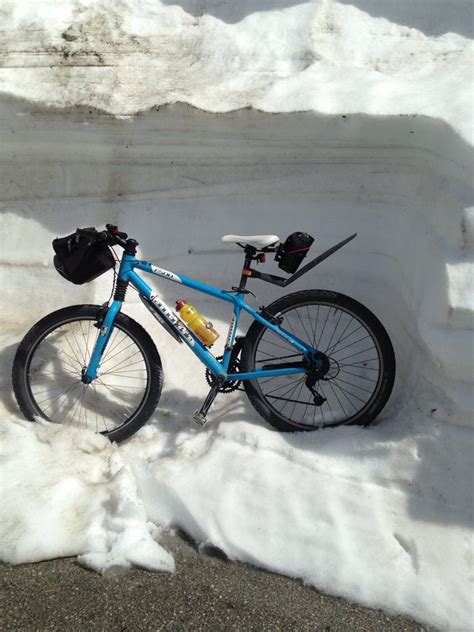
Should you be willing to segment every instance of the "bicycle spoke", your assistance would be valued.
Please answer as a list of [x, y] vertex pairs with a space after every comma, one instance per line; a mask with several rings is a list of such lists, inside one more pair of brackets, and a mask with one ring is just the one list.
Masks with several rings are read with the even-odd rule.
[[133, 340], [132, 342], [123, 349], [122, 349], [119, 351], [118, 351], [101, 363], [101, 366], [104, 366], [105, 363], [108, 362], [118, 355], [122, 353], [132, 346], [135, 346], [135, 342]]
[[[350, 375], [366, 381], [371, 381], [369, 382], [377, 383], [377, 380], [369, 378], [366, 377], [361, 375], [355, 374], [351, 372], [344, 369], [340, 369], [340, 373], [346, 373]], [[362, 367], [360, 368], [364, 368], [366, 367]]]
[[[48, 398], [36, 403], [39, 405], [51, 400], [51, 403], [45, 408], [43, 410], [44, 414], [49, 409], [54, 401], [59, 398], [64, 394], [61, 393], [52, 398]], [[79, 382], [78, 384], [74, 384], [66, 390], [66, 395], [70, 394], [73, 390], [81, 385]]]
[[[87, 343], [85, 343], [84, 356], [83, 361], [84, 366], [88, 365], [87, 364]], [[86, 336], [85, 336], [82, 324], [82, 321], [79, 321], [79, 323], [82, 335], [83, 335], [84, 342], [85, 342]]]
[[88, 365], [95, 340], [91, 328], [96, 320], [87, 318], [62, 324], [45, 336], [38, 346], [29, 366], [30, 388], [38, 413], [55, 422], [76, 426], [99, 432], [110, 432], [120, 427], [135, 415], [140, 408], [148, 388], [149, 375], [142, 351], [133, 338], [125, 331], [116, 327], [105, 354], [99, 372], [100, 377], [89, 385], [84, 384], [81, 379], [82, 367]]
[[[365, 400], [357, 396], [339, 385], [337, 380], [333, 380], [329, 382], [329, 383], [331, 387], [334, 383], [334, 386], [347, 395], [348, 394], [352, 395], [352, 397], [353, 397], [364, 404], [365, 404], [367, 400]], [[354, 405], [354, 409], [357, 410], [355, 407]]]
[[340, 323], [343, 313], [341, 310], [340, 313], [338, 321], [334, 329], [328, 344], [327, 345], [326, 349], [331, 348], [331, 344], [334, 337], [336, 331]]
[[[296, 305], [281, 313], [288, 330], [296, 337], [307, 342], [326, 356], [325, 374], [316, 380], [315, 389], [325, 400], [321, 405], [314, 404], [311, 393], [304, 394], [305, 375], [290, 382], [283, 382], [279, 375], [254, 381], [258, 389], [283, 420], [302, 426], [317, 426], [334, 425], [345, 421], [357, 415], [375, 395], [379, 386], [380, 361], [372, 330], [351, 312], [328, 301]], [[271, 342], [271, 336], [264, 329], [255, 353], [255, 365], [276, 365], [280, 362], [291, 362], [290, 357], [303, 359], [304, 353], [283, 354], [287, 347]]]
[[327, 312], [322, 331], [320, 336], [318, 340], [317, 348], [319, 349], [321, 345], [321, 342], [323, 338], [324, 332], [326, 327], [330, 312], [330, 308], [327, 308]]
[[352, 386], [370, 394], [372, 394], [373, 390], [369, 390], [359, 386], [346, 381], [338, 377], [339, 378], [334, 378], [334, 381], [337, 382], [341, 382], [350, 386]]
[[308, 315], [308, 321], [310, 325], [311, 331], [311, 337], [309, 343], [314, 347], [316, 335], [315, 332], [315, 328], [313, 328], [313, 324], [311, 316], [309, 310], [309, 306], [306, 306], [306, 310]]
[[290, 399], [292, 397], [294, 392], [295, 392], [299, 385], [299, 382], [297, 382], [290, 391], [289, 393], [284, 393], [288, 395], [288, 399], [283, 406], [280, 412], [284, 412], [283, 411], [289, 401], [293, 401]]
[[[294, 350], [294, 346], [293, 348], [289, 343], [286, 343], [283, 339], [279, 339], [286, 344], [287, 344], [287, 347], [284, 347], [284, 346], [272, 341], [265, 340], [261, 341], [265, 344], [269, 344], [269, 345], [278, 347], [288, 352]], [[271, 333], [275, 336], [277, 335], [272, 332]]]
[[[375, 348], [374, 344], [372, 347], [356, 352], [353, 354], [340, 359], [341, 362], [350, 358], [362, 354], [360, 353], [364, 353], [370, 351]], [[338, 361], [339, 363], [339, 360]]]
[[[295, 397], [299, 397], [301, 396], [301, 392], [304, 385], [304, 381], [301, 381], [300, 385], [300, 389], [297, 396]], [[297, 403], [300, 403], [297, 401], [295, 401], [295, 403], [293, 407], [292, 412], [291, 411], [290, 417], [292, 417], [294, 413]]]
[[[343, 347], [336, 352], [337, 353], [339, 353], [344, 350], [362, 341], [372, 337], [369, 334]], [[331, 354], [334, 355], [334, 354], [335, 353]]]
[[344, 336], [345, 331], [347, 331], [347, 328], [354, 323], [350, 320], [349, 320], [343, 333], [339, 339], [330, 347], [326, 349], [326, 353], [327, 355], [331, 355], [335, 349], [337, 349], [338, 345], [348, 338], [361, 329], [363, 329], [362, 325], [359, 325], [356, 329], [352, 331], [348, 334]]
[[[141, 353], [139, 350], [133, 354], [128, 358], [125, 359], [121, 361], [117, 364], [113, 366], [110, 370], [117, 368], [121, 366], [131, 360], [132, 358]], [[127, 367], [134, 366], [138, 364], [143, 362], [143, 360], [141, 360], [127, 365]]]
[[125, 333], [118, 329], [114, 329], [108, 342], [106, 350], [104, 354], [102, 362], [103, 361], [105, 361], [109, 353], [111, 353], [116, 347], [116, 343], [120, 344], [120, 340], [121, 339], [117, 340], [120, 334], [122, 334], [122, 341], [125, 337], [126, 339]]
[[307, 342], [309, 343], [311, 342], [311, 338], [308, 334], [305, 327], [300, 315], [299, 316], [298, 308], [294, 311], [296, 311], [296, 314], [301, 324], [306, 336], [307, 336]]

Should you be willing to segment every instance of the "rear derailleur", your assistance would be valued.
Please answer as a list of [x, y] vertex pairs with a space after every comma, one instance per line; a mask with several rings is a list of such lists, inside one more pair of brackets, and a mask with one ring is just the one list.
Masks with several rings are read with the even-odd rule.
[[317, 406], [322, 406], [326, 400], [315, 388], [316, 383], [324, 379], [330, 368], [330, 363], [328, 357], [324, 354], [320, 352], [316, 352], [310, 362], [310, 366], [306, 377], [305, 384], [312, 394], [314, 403]]

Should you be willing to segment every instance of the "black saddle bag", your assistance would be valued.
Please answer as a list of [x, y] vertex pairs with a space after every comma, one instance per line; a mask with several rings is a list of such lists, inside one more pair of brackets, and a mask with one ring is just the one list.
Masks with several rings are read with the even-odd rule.
[[280, 244], [275, 255], [275, 259], [278, 263], [278, 267], [288, 273], [295, 273], [309, 250], [315, 238], [306, 233], [300, 232], [296, 232], [288, 236], [284, 243]]
[[62, 238], [55, 239], [52, 243], [55, 252], [54, 265], [59, 274], [72, 283], [80, 285], [91, 281], [115, 266], [115, 260], [111, 250], [103, 241], [102, 234], [97, 232], [95, 228], [78, 229], [74, 233]]

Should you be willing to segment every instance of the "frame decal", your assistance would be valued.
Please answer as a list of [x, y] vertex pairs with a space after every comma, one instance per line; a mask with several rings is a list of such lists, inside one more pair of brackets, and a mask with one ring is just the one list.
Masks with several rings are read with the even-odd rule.
[[235, 314], [234, 314], [231, 321], [225, 345], [226, 350], [231, 348], [232, 346], [233, 339], [236, 326], [236, 319], [237, 321]]
[[158, 310], [165, 318], [168, 321], [176, 328], [187, 343], [191, 347], [195, 347], [195, 341], [193, 337], [186, 327], [184, 326], [178, 318], [160, 297], [156, 294], [150, 294], [149, 298], [151, 302], [155, 305]]
[[150, 268], [152, 273], [162, 277], [173, 281], [178, 283], [182, 283], [182, 281], [180, 277], [172, 272], [150, 264]]

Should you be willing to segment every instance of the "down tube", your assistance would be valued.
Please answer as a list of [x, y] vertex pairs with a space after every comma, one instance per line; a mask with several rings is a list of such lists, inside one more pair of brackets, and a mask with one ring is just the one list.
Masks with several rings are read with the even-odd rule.
[[199, 340], [190, 333], [188, 329], [181, 324], [178, 318], [164, 301], [155, 293], [151, 287], [134, 272], [130, 271], [127, 275], [128, 279], [135, 288], [148, 299], [156, 308], [173, 326], [180, 337], [207, 367], [211, 370], [214, 375], [225, 377], [227, 376], [225, 369], [222, 366]]

